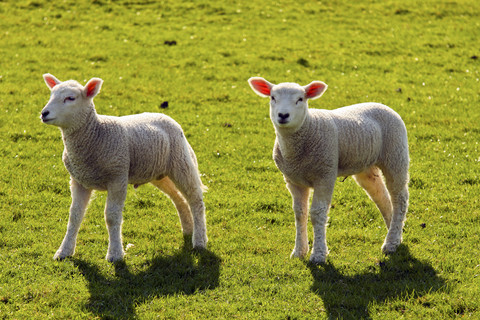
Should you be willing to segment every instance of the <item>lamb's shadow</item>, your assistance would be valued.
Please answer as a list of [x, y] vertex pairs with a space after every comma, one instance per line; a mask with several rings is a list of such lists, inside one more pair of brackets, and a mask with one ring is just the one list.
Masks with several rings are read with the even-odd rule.
[[221, 259], [209, 250], [195, 251], [188, 246], [171, 256], [160, 256], [146, 262], [147, 268], [137, 273], [131, 272], [124, 262], [115, 263], [115, 275], [110, 277], [104, 275], [98, 267], [83, 260], [73, 259], [73, 261], [88, 282], [90, 296], [87, 309], [102, 318], [111, 318], [128, 319], [136, 317], [135, 306], [140, 305], [156, 297], [180, 293], [189, 295], [204, 290], [212, 289], [218, 286]]
[[401, 245], [395, 254], [387, 257], [361, 274], [346, 275], [341, 272], [330, 263], [319, 266], [307, 263], [314, 280], [311, 290], [322, 298], [329, 319], [372, 319], [368, 310], [370, 303], [384, 303], [397, 299], [416, 299], [426, 308], [430, 307], [429, 301], [422, 301], [421, 297], [428, 293], [446, 289], [445, 280], [438, 276], [432, 266], [413, 257], [406, 246]]

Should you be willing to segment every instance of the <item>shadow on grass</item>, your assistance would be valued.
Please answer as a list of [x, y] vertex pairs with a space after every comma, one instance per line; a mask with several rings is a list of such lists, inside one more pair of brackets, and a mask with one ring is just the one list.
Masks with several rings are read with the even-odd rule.
[[[318, 266], [310, 263], [306, 263], [312, 274], [314, 281], [311, 290], [322, 297], [329, 319], [371, 319], [368, 308], [371, 303], [384, 303], [393, 302], [398, 299], [404, 300], [411, 299], [417, 299], [431, 292], [445, 290], [445, 282], [429, 264], [420, 261], [412, 257], [407, 247], [402, 244], [394, 254], [385, 258], [377, 265], [372, 267], [364, 273], [351, 275], [345, 275], [330, 263]], [[431, 305], [426, 301], [419, 299], [419, 303], [427, 308]], [[400, 305], [398, 310], [402, 312]]]
[[137, 273], [131, 273], [124, 261], [115, 263], [115, 277], [106, 277], [97, 266], [82, 260], [73, 259], [74, 263], [88, 282], [90, 298], [86, 308], [102, 319], [128, 319], [136, 317], [135, 307], [156, 297], [170, 295], [179, 293], [189, 295], [205, 290], [212, 289], [218, 286], [219, 272], [221, 259], [213, 253], [207, 250], [198, 251], [192, 250], [191, 246], [184, 246], [179, 252], [171, 256], [159, 256], [147, 262], [148, 268]]

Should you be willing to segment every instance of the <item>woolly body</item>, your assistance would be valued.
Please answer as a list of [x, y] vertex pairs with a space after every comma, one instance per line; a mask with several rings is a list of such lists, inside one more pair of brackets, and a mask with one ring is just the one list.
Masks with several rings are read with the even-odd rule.
[[[396, 156], [385, 152], [394, 140], [402, 140], [406, 135], [405, 127], [395, 130], [402, 121], [394, 111], [384, 105], [375, 103], [364, 103], [333, 110], [309, 109], [309, 113], [300, 129], [294, 132], [285, 134], [277, 130], [277, 138], [275, 142], [273, 157], [278, 168], [288, 179], [297, 184], [313, 188], [318, 178], [326, 175], [345, 176], [353, 175], [388, 159], [383, 158]], [[394, 152], [404, 153], [404, 150], [390, 150]]]
[[[297, 233], [293, 256], [304, 257], [309, 250], [308, 245], [306, 222], [310, 189], [314, 190], [310, 214], [314, 230], [314, 242], [310, 261], [317, 263], [324, 262], [328, 253], [326, 241], [326, 223], [336, 177], [353, 175], [358, 184], [363, 187], [382, 213], [388, 230], [387, 236], [382, 247], [384, 253], [393, 253], [402, 241], [402, 230], [408, 206], [408, 169], [409, 163], [407, 133], [405, 126], [399, 115], [387, 106], [377, 103], [364, 103], [332, 110], [308, 109], [307, 100], [318, 98], [327, 88], [326, 84], [316, 81], [304, 87], [294, 83], [272, 84], [261, 78], [250, 78], [249, 82], [253, 90], [260, 96], [271, 96], [270, 116], [275, 128], [276, 138], [273, 153], [274, 161], [284, 177], [293, 199], [293, 208], [295, 212]], [[382, 172], [387, 186], [382, 179]]]
[[[62, 131], [65, 148], [63, 158], [64, 164], [72, 177], [85, 187], [98, 190], [107, 190], [108, 183], [115, 179], [128, 173], [128, 183], [138, 185], [161, 179], [172, 174], [175, 170], [181, 170], [192, 163], [185, 163], [185, 160], [192, 160], [196, 163], [194, 155], [183, 134], [181, 127], [172, 119], [166, 115], [153, 113], [146, 113], [138, 115], [115, 117], [96, 115], [93, 109], [91, 117], [82, 130], [71, 132], [67, 130]], [[193, 159], [185, 158], [190, 153]], [[177, 148], [171, 146], [181, 146]]]
[[202, 193], [204, 188], [199, 176], [197, 162], [194, 152], [188, 143], [179, 124], [165, 114], [149, 113], [119, 117], [97, 115], [92, 99], [100, 90], [102, 80], [95, 78], [89, 81], [85, 87], [72, 80], [61, 82], [50, 74], [46, 74], [43, 78], [52, 92], [50, 100], [42, 111], [42, 119], [44, 123], [56, 125], [61, 129], [64, 145], [63, 161], [71, 176], [72, 205], [66, 235], [54, 258], [61, 259], [74, 254], [76, 239], [92, 190], [108, 190], [105, 218], [109, 234], [109, 246], [106, 258], [110, 261], [123, 260], [124, 253], [121, 236], [122, 212], [128, 184], [138, 185], [150, 182], [171, 197], [178, 211], [184, 234], [191, 235], [194, 247], [205, 248], [207, 243], [205, 213]]

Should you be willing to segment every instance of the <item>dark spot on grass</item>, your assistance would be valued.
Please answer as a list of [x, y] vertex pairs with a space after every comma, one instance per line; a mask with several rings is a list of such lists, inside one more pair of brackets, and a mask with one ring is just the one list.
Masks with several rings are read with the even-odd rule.
[[470, 57], [470, 59], [477, 60], [478, 58], [478, 56], [476, 55], [474, 55]]
[[160, 104], [160, 108], [165, 109], [166, 107], [167, 109], [169, 105], [168, 101], [165, 101]]
[[89, 60], [93, 62], [106, 62], [108, 61], [108, 57], [99, 55], [96, 55], [89, 58]]
[[165, 42], [164, 40], [164, 45], [170, 46], [174, 46], [177, 45], [177, 41], [173, 40], [166, 40]]
[[12, 217], [12, 221], [15, 222], [21, 219], [22, 218], [22, 214], [19, 212], [14, 212]]
[[426, 228], [426, 224], [425, 223], [421, 223], [420, 226], [421, 228], [425, 229]]
[[395, 12], [396, 15], [405, 15], [410, 13], [411, 12], [407, 9], [396, 9]]
[[475, 185], [480, 184], [480, 179], [478, 178], [467, 178], [462, 180], [461, 179], [460, 184], [465, 185]]
[[306, 67], [310, 67], [310, 63], [308, 62], [309, 61], [303, 58], [301, 58], [297, 60], [297, 63], [302, 66]]
[[34, 2], [30, 2], [28, 6], [32, 8], [38, 8], [43, 7], [43, 4], [40, 2], [32, 1]]
[[223, 126], [224, 127], [228, 127], [228, 128], [232, 127], [232, 124], [228, 123], [224, 123]]

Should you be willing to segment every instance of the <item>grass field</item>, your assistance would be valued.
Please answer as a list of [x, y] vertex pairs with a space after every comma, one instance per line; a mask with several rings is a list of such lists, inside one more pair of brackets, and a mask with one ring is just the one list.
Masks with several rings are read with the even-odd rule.
[[[0, 319], [202, 319], [206, 318], [235, 319], [425, 319], [480, 318], [480, 213], [478, 196], [480, 192], [480, 96], [480, 3], [476, 0], [334, 1], [188, 1], [106, 0], [82, 1], [0, 0], [0, 149], [2, 172], [0, 179]], [[289, 257], [294, 245], [294, 219], [290, 196], [271, 157], [275, 134], [268, 116], [268, 102], [253, 94], [246, 81], [250, 76], [262, 76], [275, 83], [289, 81], [305, 84], [320, 79], [330, 86], [321, 99], [310, 102], [310, 107], [330, 109], [365, 101], [382, 102], [399, 112], [408, 128], [411, 157], [410, 206], [404, 231], [404, 243], [395, 255], [384, 257], [379, 249], [387, 232], [379, 211], [352, 179], [338, 180], [334, 194], [327, 236], [330, 252], [326, 265], [315, 266]], [[164, 112], [180, 122], [197, 155], [204, 183], [210, 188], [205, 195], [209, 240], [208, 252], [193, 252], [188, 240], [184, 241], [172, 203], [152, 186], [130, 187], [124, 211], [124, 245], [131, 244], [124, 263], [106, 263], [107, 235], [103, 215], [106, 194], [98, 191], [91, 203], [79, 234], [75, 256], [60, 262], [52, 260], [66, 229], [70, 201], [69, 176], [61, 160], [63, 147], [59, 130], [41, 123], [39, 113], [50, 97], [41, 75], [49, 71], [61, 80], [75, 79], [83, 83], [95, 76], [105, 81], [95, 103], [99, 114], [120, 115], [144, 112]], [[169, 108], [160, 108], [166, 100]]]

